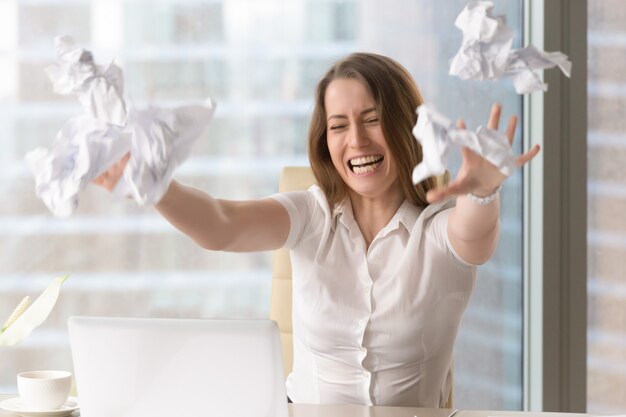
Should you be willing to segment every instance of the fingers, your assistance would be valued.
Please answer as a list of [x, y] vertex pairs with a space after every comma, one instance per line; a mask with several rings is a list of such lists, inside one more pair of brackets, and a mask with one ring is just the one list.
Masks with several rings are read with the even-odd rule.
[[463, 146], [461, 149], [461, 154], [464, 160], [471, 160], [477, 156], [479, 155], [466, 146]]
[[522, 155], [518, 157], [516, 162], [517, 162], [518, 167], [520, 167], [524, 165], [534, 158], [539, 152], [541, 147], [537, 144], [529, 151]]
[[490, 115], [487, 126], [489, 129], [498, 130], [499, 126], [499, 121], [502, 107], [499, 103], [495, 103], [492, 107]]
[[101, 186], [107, 190], [112, 191], [122, 176], [126, 166], [130, 158], [130, 153], [127, 153], [121, 160], [117, 162], [103, 173], [91, 182], [97, 185]]
[[518, 122], [518, 120], [517, 116], [513, 115], [514, 116], [511, 116], [508, 123], [507, 128], [505, 133], [511, 146], [513, 143], [514, 137]]
[[[501, 115], [502, 107], [499, 103], [495, 103], [492, 107], [487, 127], [494, 130], [498, 130], [499, 126], [499, 122]], [[518, 121], [518, 117], [514, 115], [509, 118], [509, 119], [505, 133], [510, 145], [512, 145], [517, 127]]]
[[434, 203], [443, 200], [452, 196], [461, 194], [465, 193], [463, 190], [460, 182], [454, 181], [446, 186], [433, 189], [428, 191], [426, 196], [429, 203]]
[[458, 119], [456, 125], [457, 123], [457, 128], [462, 129], [466, 129], [466, 125], [464, 120], [462, 119]]
[[429, 190], [427, 193], [426, 197], [428, 202], [431, 203], [435, 203], [440, 201], [446, 198], [447, 194], [445, 190], [446, 189], [441, 189], [437, 188], [439, 189]]
[[103, 174], [98, 177], [92, 181], [95, 184], [104, 188], [108, 191], [111, 191], [113, 187], [112, 186], [111, 181], [108, 175], [107, 174]]

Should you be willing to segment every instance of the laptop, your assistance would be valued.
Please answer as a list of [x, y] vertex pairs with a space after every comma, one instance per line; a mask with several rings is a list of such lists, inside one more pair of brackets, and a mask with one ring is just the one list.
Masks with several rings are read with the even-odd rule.
[[254, 417], [288, 417], [288, 412], [278, 326], [271, 320], [230, 320], [80, 317], [70, 317], [68, 324], [74, 370], [82, 417], [170, 417], [174, 416], [197, 417], [203, 416]]

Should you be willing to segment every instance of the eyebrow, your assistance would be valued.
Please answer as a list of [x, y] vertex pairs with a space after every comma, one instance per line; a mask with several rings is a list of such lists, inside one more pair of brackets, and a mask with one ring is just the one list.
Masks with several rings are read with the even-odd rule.
[[[335, 114], [337, 115], [332, 115], [327, 118], [327, 121], [331, 119], [347, 119], [347, 116], [345, 115], [339, 115]], [[376, 111], [376, 107], [372, 107], [364, 110], [360, 113], [361, 115], [362, 116], [373, 111]]]

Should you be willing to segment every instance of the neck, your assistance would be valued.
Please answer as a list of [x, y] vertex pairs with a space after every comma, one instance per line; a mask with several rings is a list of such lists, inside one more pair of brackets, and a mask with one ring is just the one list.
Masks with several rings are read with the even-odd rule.
[[402, 204], [404, 199], [399, 189], [397, 192], [392, 192], [384, 196], [371, 198], [362, 196], [355, 193], [350, 193], [350, 199], [354, 218], [360, 229], [368, 248], [373, 240], [380, 231], [386, 226]]

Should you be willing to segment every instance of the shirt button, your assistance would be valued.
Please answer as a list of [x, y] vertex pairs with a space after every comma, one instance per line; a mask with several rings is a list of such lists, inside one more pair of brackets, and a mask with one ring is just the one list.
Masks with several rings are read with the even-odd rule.
[[364, 377], [368, 377], [369, 376], [369, 372], [365, 371], [362, 373]]
[[358, 321], [358, 323], [360, 326], [364, 326], [365, 325], [365, 321], [361, 319], [361, 320]]
[[362, 346], [360, 348], [361, 353], [362, 352], [366, 352], [366, 348]]

